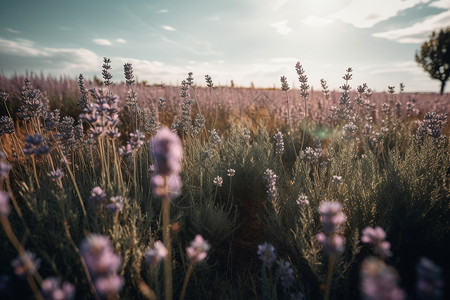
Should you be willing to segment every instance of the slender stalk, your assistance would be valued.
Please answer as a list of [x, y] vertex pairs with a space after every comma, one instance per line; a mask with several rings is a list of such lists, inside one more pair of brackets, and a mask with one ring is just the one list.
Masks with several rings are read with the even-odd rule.
[[333, 272], [334, 263], [335, 259], [335, 255], [334, 254], [330, 254], [328, 264], [328, 271], [326, 287], [326, 291], [324, 296], [324, 300], [328, 300], [329, 298], [331, 287], [332, 278]]
[[90, 287], [92, 292], [95, 296], [97, 300], [99, 300], [100, 299], [94, 286], [90, 275], [87, 266], [81, 253], [79, 249], [73, 240], [71, 236], [67, 221], [65, 221], [64, 224], [66, 234], [72, 246], [79, 257], [86, 275]]
[[165, 300], [172, 300], [173, 296], [172, 295], [173, 291], [172, 290], [172, 268], [171, 249], [170, 226], [170, 199], [168, 196], [168, 187], [167, 180], [168, 180], [167, 176], [164, 176], [164, 183], [163, 187], [166, 192], [162, 200], [163, 225], [163, 242], [165, 246], [168, 251], [167, 255], [164, 260], [165, 289]]
[[188, 270], [185, 276], [185, 277], [182, 288], [180, 296], [180, 298], [178, 299], [182, 300], [184, 299], [187, 287], [188, 281], [191, 275], [194, 265], [194, 264], [195, 263], [191, 262], [188, 268]]

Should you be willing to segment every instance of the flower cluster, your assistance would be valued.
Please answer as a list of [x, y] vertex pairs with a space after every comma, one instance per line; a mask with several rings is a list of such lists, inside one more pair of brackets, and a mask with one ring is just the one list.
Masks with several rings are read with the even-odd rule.
[[223, 181], [222, 177], [218, 176], [216, 176], [213, 180], [213, 184], [217, 186], [218, 187], [222, 187], [223, 183]]
[[297, 73], [299, 77], [300, 87], [300, 93], [302, 97], [302, 98], [306, 99], [309, 95], [309, 90], [310, 86], [307, 84], [308, 80], [307, 75], [306, 77], [305, 72], [300, 62], [297, 62], [295, 68]]
[[285, 148], [284, 147], [283, 134], [279, 131], [280, 132], [276, 133], [274, 137], [275, 141], [275, 153], [277, 156], [281, 156], [284, 152]]
[[111, 82], [112, 76], [109, 70], [111, 69], [110, 62], [111, 64], [111, 60], [105, 57], [103, 59], [103, 63], [102, 68], [103, 66], [102, 74], [104, 81], [105, 86], [107, 86], [107, 87], [113, 84], [112, 80]]
[[227, 176], [232, 177], [235, 175], [235, 170], [233, 169], [228, 169], [227, 172]]
[[288, 91], [290, 89], [289, 85], [287, 81], [287, 78], [285, 76], [281, 76], [280, 80], [281, 82], [281, 87], [282, 91]]
[[431, 137], [438, 142], [443, 140], [442, 132], [447, 123], [447, 114], [438, 114], [434, 112], [428, 112], [425, 116], [423, 122], [418, 122], [419, 126], [416, 133], [413, 137], [414, 141], [418, 144], [422, 144], [426, 134]]
[[317, 165], [322, 155], [322, 150], [323, 149], [319, 148], [314, 149], [310, 147], [306, 147], [306, 149], [300, 152], [300, 158], [304, 160]]
[[1, 116], [0, 119], [0, 137], [4, 135], [5, 134], [10, 134], [14, 133], [14, 125], [13, 121], [10, 117], [6, 116]]
[[162, 127], [158, 132], [149, 142], [150, 153], [153, 157], [154, 165], [154, 172], [151, 181], [153, 188], [153, 194], [158, 198], [168, 197], [172, 199], [178, 196], [181, 186], [181, 181], [179, 174], [181, 171], [181, 161], [183, 157], [183, 150], [181, 142], [178, 136], [166, 127]]
[[28, 251], [25, 251], [24, 255], [18, 257], [11, 262], [11, 264], [14, 269], [15, 274], [19, 276], [24, 276], [24, 277], [33, 275], [39, 267], [41, 262], [41, 259], [36, 259], [36, 254]]
[[301, 208], [305, 206], [305, 205], [309, 205], [309, 203], [308, 196], [302, 194], [300, 195], [299, 195], [297, 200], [296, 201], [296, 202], [300, 209]]
[[44, 118], [46, 116], [46, 112], [48, 111], [49, 103], [48, 99], [43, 95], [39, 89], [34, 89], [30, 81], [26, 78], [25, 84], [22, 90], [21, 95], [21, 105], [18, 111], [18, 115], [19, 119], [27, 121], [33, 118], [40, 117]]
[[192, 263], [196, 263], [206, 258], [207, 256], [207, 252], [209, 251], [210, 247], [209, 243], [203, 239], [202, 235], [197, 234], [194, 239], [195, 240], [191, 241], [190, 246], [186, 248], [186, 250], [188, 257]]
[[116, 95], [109, 93], [104, 89], [90, 89], [91, 95], [96, 101], [96, 103], [87, 105], [79, 117], [84, 121], [88, 122], [91, 126], [90, 130], [94, 137], [98, 137], [107, 135], [111, 138], [117, 138], [121, 135], [118, 131], [118, 125], [120, 124], [119, 115], [120, 109], [118, 105], [119, 97]]
[[360, 285], [362, 299], [367, 300], [403, 300], [405, 297], [404, 293], [397, 285], [398, 277], [394, 269], [386, 265], [383, 261], [373, 257], [369, 257], [363, 261], [361, 268], [361, 287]]
[[264, 178], [266, 181], [267, 194], [271, 200], [275, 199], [277, 197], [277, 193], [276, 182], [277, 176], [272, 170], [268, 169], [266, 169], [266, 170], [264, 173]]
[[338, 185], [342, 184], [343, 183], [342, 176], [333, 175], [332, 178], [332, 183], [334, 183]]
[[280, 264], [280, 272], [279, 279], [282, 286], [287, 289], [290, 288], [293, 283], [295, 279], [294, 271], [288, 261], [286, 261], [281, 263]]
[[339, 233], [341, 229], [340, 227], [346, 220], [346, 216], [342, 212], [342, 205], [338, 202], [323, 202], [319, 207], [319, 212], [321, 216], [321, 220], [325, 231], [320, 233], [316, 236], [318, 240], [323, 246], [326, 253], [331, 254], [335, 254], [341, 252], [343, 248], [344, 243], [344, 239]]
[[56, 181], [62, 178], [63, 174], [64, 175], [62, 171], [60, 171], [62, 170], [58, 168], [54, 171], [51, 171], [47, 174], [50, 178], [52, 181]]
[[212, 88], [213, 86], [213, 84], [212, 79], [210, 75], [205, 75], [205, 79], [208, 87]]
[[33, 155], [33, 154], [38, 157], [42, 156], [46, 154], [50, 153], [51, 149], [49, 145], [48, 144], [43, 142], [42, 136], [40, 134], [36, 133], [35, 135], [30, 135], [25, 138], [25, 146], [23, 149], [24, 154], [27, 155]]
[[212, 129], [211, 133], [210, 131], [210, 143], [214, 146], [220, 147], [219, 146], [221, 145], [222, 141], [219, 135], [215, 129]]
[[385, 240], [386, 238], [386, 234], [384, 230], [380, 227], [378, 226], [374, 228], [368, 227], [366, 227], [362, 232], [362, 236], [361, 238], [362, 242], [367, 243], [374, 245], [375, 252], [379, 255], [384, 258], [391, 256], [390, 247], [390, 243]]
[[108, 238], [99, 234], [91, 234], [82, 241], [80, 248], [81, 254], [85, 262], [97, 292], [101, 296], [105, 298], [117, 294], [122, 289], [124, 282], [123, 277], [117, 274], [121, 266], [121, 257], [116, 254]]
[[277, 257], [275, 253], [275, 249], [273, 245], [269, 243], [265, 242], [262, 244], [258, 245], [258, 249], [257, 253], [264, 266], [268, 266], [270, 267], [273, 262], [277, 259]]
[[122, 211], [123, 205], [123, 200], [121, 196], [114, 196], [116, 197], [111, 197], [110, 200], [111, 202], [106, 205], [106, 209], [107, 209], [112, 212], [117, 213]]
[[8, 192], [0, 191], [0, 217], [6, 217], [8, 216], [10, 211], [9, 200], [10, 197]]
[[145, 251], [145, 259], [148, 264], [153, 266], [157, 265], [160, 261], [166, 257], [168, 253], [168, 251], [162, 242], [158, 240], [154, 243], [152, 247]]
[[75, 286], [68, 282], [63, 282], [61, 285], [61, 280], [56, 277], [49, 277], [42, 281], [41, 287], [42, 295], [46, 300], [70, 300], [74, 298], [75, 294]]
[[417, 276], [416, 287], [416, 291], [418, 295], [421, 299], [434, 300], [442, 299], [444, 292], [444, 279], [442, 275], [442, 269], [430, 260], [426, 258], [422, 258], [419, 262], [416, 267]]
[[84, 110], [87, 106], [89, 103], [89, 95], [88, 91], [85, 86], [84, 78], [82, 74], [80, 74], [79, 77], [78, 83], [80, 91], [82, 95], [78, 102], [79, 103], [77, 103], [81, 110]]

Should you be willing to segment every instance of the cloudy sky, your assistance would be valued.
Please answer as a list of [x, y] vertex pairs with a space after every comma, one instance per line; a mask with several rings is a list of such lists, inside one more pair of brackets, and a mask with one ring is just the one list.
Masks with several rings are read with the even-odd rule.
[[204, 74], [210, 74], [216, 84], [229, 84], [232, 79], [236, 85], [247, 86], [252, 82], [258, 87], [280, 87], [279, 76], [287, 76], [291, 85], [299, 86], [294, 67], [297, 61], [301, 62], [313, 87], [320, 89], [320, 78], [326, 79], [331, 88], [338, 88], [347, 67], [351, 66], [354, 70], [353, 87], [365, 82], [376, 91], [386, 90], [387, 86], [404, 82], [407, 91], [439, 91], [440, 82], [429, 78], [415, 62], [414, 55], [433, 30], [450, 27], [450, 0], [230, 0], [148, 1], [140, 0], [120, 1], [80, 0], [76, 1], [54, 0], [17, 0], [0, 2], [0, 71], [7, 75], [28, 71], [73, 77], [82, 72], [86, 77], [101, 76], [102, 57], [106, 56], [112, 60], [113, 74], [116, 81], [123, 80], [123, 63], [132, 62], [137, 78], [154, 83], [178, 84], [192, 70], [196, 84], [204, 85]]

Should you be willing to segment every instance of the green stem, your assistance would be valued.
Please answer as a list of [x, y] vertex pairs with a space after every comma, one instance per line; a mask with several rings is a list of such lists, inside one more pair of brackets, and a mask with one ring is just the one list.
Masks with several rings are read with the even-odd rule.
[[187, 288], [188, 281], [193, 269], [194, 265], [194, 264], [192, 261], [189, 266], [188, 270], [183, 283], [181, 294], [179, 299], [182, 300], [184, 299], [186, 290]]
[[167, 180], [168, 180], [167, 176], [164, 176], [164, 185], [165, 195], [162, 200], [163, 225], [163, 242], [168, 252], [164, 260], [165, 289], [165, 300], [172, 300], [172, 268], [171, 249], [170, 226], [170, 200], [168, 196], [168, 189]]
[[330, 294], [333, 271], [334, 263], [335, 259], [335, 255], [334, 254], [330, 254], [328, 264], [328, 273], [326, 287], [326, 291], [324, 296], [324, 300], [328, 300]]

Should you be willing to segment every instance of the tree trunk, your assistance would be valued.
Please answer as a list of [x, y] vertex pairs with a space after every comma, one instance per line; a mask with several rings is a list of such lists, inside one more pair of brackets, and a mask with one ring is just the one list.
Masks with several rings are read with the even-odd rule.
[[441, 84], [440, 95], [443, 95], [445, 86], [446, 84], [446, 80], [441, 80]]

